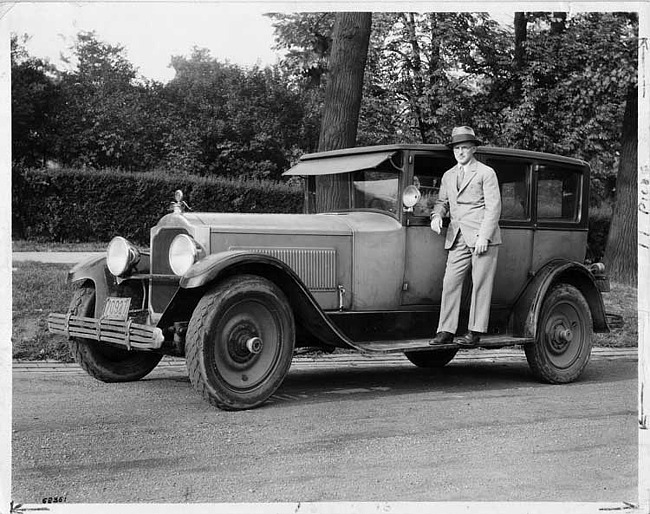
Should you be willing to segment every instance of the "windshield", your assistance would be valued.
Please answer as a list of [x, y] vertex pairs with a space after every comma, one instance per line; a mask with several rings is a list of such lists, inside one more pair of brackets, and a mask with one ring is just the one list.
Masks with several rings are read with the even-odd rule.
[[397, 213], [399, 186], [399, 177], [396, 172], [373, 170], [362, 170], [354, 173], [352, 182], [353, 186], [352, 209], [375, 209], [389, 212], [393, 214]]
[[[385, 212], [394, 217], [399, 217], [401, 204], [400, 191], [400, 178], [401, 170], [396, 167], [400, 157], [399, 153], [371, 168], [360, 169], [349, 173], [305, 177], [307, 183], [306, 212], [308, 213], [355, 210], [366, 210], [370, 209]], [[323, 207], [322, 197], [332, 194], [335, 189], [337, 196], [337, 205], [334, 209]], [[319, 202], [318, 195], [322, 195]]]

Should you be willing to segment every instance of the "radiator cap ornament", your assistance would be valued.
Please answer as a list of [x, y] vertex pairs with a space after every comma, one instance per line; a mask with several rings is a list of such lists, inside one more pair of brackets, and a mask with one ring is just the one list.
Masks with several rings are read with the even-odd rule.
[[170, 209], [172, 212], [181, 214], [187, 210], [191, 210], [187, 203], [183, 200], [183, 191], [179, 189], [174, 192], [174, 201], [172, 201]]

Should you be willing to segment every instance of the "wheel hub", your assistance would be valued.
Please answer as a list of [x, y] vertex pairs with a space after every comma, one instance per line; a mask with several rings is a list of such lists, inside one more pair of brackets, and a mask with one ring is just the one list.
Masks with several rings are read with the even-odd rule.
[[571, 342], [573, 338], [573, 334], [571, 330], [562, 326], [556, 328], [555, 338], [561, 343], [567, 344]]
[[557, 353], [562, 353], [573, 340], [573, 333], [571, 329], [566, 327], [564, 323], [560, 321], [552, 328], [549, 334], [550, 338], [549, 339], [551, 350]]
[[242, 323], [234, 328], [230, 333], [228, 339], [228, 345], [229, 353], [234, 361], [241, 363], [248, 361], [252, 356], [260, 353], [263, 348], [263, 340], [256, 334], [253, 326], [246, 323]]
[[261, 352], [263, 348], [263, 340], [259, 337], [255, 336], [250, 338], [246, 342], [246, 346], [250, 353], [257, 354]]

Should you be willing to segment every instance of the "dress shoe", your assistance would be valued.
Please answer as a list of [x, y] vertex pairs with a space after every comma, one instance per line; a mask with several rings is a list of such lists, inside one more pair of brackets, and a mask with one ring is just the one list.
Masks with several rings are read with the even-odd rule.
[[429, 344], [432, 345], [452, 343], [454, 334], [444, 331], [442, 331], [437, 333], [435, 337]]
[[479, 332], [470, 331], [462, 337], [455, 342], [460, 346], [465, 347], [476, 347], [480, 341], [480, 337], [481, 333]]

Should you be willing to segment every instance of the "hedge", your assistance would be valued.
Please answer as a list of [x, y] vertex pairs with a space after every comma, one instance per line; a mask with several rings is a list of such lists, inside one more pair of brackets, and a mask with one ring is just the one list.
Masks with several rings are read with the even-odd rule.
[[12, 173], [12, 238], [47, 242], [106, 242], [116, 235], [121, 235], [139, 244], [148, 245], [150, 228], [164, 215], [168, 213], [176, 189], [184, 191], [185, 200], [195, 212], [203, 212], [302, 213], [303, 195], [300, 188], [279, 182], [196, 177], [183, 175], [174, 176], [151, 173], [130, 173], [113, 171], [79, 170], [70, 169], [52, 170], [15, 168]]

